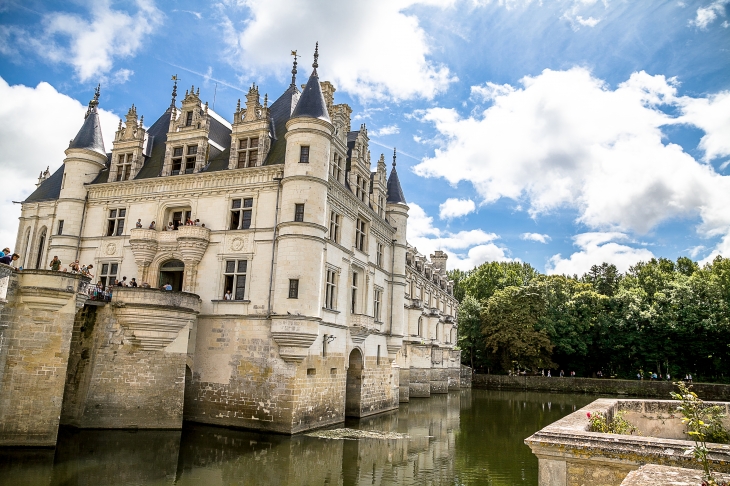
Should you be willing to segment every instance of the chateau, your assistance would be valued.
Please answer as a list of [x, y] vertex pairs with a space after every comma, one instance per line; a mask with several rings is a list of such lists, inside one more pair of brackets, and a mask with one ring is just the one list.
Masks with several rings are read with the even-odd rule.
[[[212, 110], [193, 86], [178, 104], [176, 80], [169, 108], [147, 129], [133, 104], [117, 129], [109, 154], [100, 130], [98, 89], [58, 171], [41, 175], [37, 189], [23, 203], [15, 251], [21, 255], [18, 272], [0, 268], [6, 289], [0, 291], [0, 444], [54, 445], [59, 424], [98, 428], [181, 428], [183, 420], [285, 433], [295, 433], [397, 408], [399, 402], [459, 388], [460, 352], [455, 349], [457, 302], [446, 274], [446, 254], [438, 251], [428, 259], [407, 242], [408, 206], [398, 178], [395, 151], [389, 175], [383, 154], [372, 171], [367, 127], [351, 129], [351, 106], [334, 103], [335, 86], [318, 78], [316, 49], [312, 72], [302, 90], [296, 85], [296, 59], [289, 88], [272, 103], [254, 85], [232, 113], [233, 124]], [[111, 285], [126, 276], [153, 288], [114, 287], [110, 303], [89, 299], [89, 285]], [[66, 269], [74, 260], [93, 265], [93, 279], [48, 268], [55, 255]]]

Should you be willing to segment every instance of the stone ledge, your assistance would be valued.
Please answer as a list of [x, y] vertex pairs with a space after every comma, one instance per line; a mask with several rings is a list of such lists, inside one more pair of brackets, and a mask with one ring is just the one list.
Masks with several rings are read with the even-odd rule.
[[281, 317], [276, 317], [272, 316], [271, 327], [271, 333], [274, 340], [279, 347], [279, 355], [284, 361], [297, 363], [302, 361], [308, 354], [309, 349], [319, 335], [319, 320], [314, 320], [310, 318], [293, 316]]
[[[656, 465], [654, 464], [647, 464], [637, 470], [630, 472], [621, 484], [621, 486], [664, 486], [668, 485], [679, 486], [696, 486], [702, 483], [703, 479], [702, 472], [698, 470]], [[730, 474], [714, 474], [717, 480], [730, 482]]]

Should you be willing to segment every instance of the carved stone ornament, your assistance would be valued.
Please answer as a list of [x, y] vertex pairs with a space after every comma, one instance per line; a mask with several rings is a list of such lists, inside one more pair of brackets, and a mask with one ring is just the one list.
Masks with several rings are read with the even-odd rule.
[[106, 245], [105, 251], [107, 255], [112, 255], [116, 254], [117, 248], [117, 247], [115, 243], [110, 243]]

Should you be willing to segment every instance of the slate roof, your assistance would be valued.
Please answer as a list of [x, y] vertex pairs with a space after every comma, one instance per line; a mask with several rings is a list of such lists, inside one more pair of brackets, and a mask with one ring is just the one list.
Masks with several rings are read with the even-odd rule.
[[300, 100], [300, 92], [294, 85], [290, 85], [288, 89], [270, 106], [270, 114], [272, 122], [271, 132], [272, 136], [271, 146], [267, 158], [262, 165], [268, 165], [283, 164], [285, 160], [286, 148], [286, 142], [285, 137], [287, 121], [292, 117], [292, 113]]
[[84, 149], [91, 150], [102, 154], [106, 154], [103, 140], [98, 111], [95, 105], [89, 107], [89, 111], [81, 128], [69, 146], [69, 148]]
[[151, 151], [149, 145], [146, 153], [151, 154], [146, 159], [142, 167], [135, 178], [135, 180], [149, 178], [158, 177], [161, 172], [164, 163], [165, 149], [165, 144], [169, 127], [170, 119], [172, 112], [172, 108], [168, 108], [153, 124], [147, 131], [148, 143], [151, 144]]
[[48, 200], [54, 200], [59, 198], [64, 169], [64, 164], [62, 164], [54, 173], [39, 186], [37, 188], [24, 202], [38, 202]]
[[400, 184], [395, 165], [395, 160], [393, 163], [393, 167], [387, 182], [387, 203], [406, 203], [405, 197]]
[[329, 122], [331, 121], [328, 113], [324, 96], [322, 92], [317, 73], [315, 69], [310, 76], [290, 118], [303, 117], [308, 117], [321, 119]]

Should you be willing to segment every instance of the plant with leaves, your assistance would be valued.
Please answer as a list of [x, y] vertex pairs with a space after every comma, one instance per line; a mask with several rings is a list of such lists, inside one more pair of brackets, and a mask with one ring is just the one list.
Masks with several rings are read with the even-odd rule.
[[479, 364], [479, 354], [486, 352], [485, 338], [481, 330], [481, 316], [482, 307], [477, 299], [471, 296], [467, 295], [460, 304], [458, 311], [458, 317], [459, 327], [458, 344], [462, 351], [462, 359], [470, 364], [471, 368], [474, 369], [475, 363]]
[[638, 428], [624, 418], [625, 411], [617, 411], [614, 415], [613, 419], [609, 422], [605, 414], [601, 412], [586, 413], [590, 423], [589, 430], [593, 432], [609, 433], [627, 435], [639, 434]]
[[[692, 386], [681, 382], [675, 382], [674, 385], [678, 387], [679, 393], [671, 392], [673, 399], [681, 401], [677, 409], [683, 415], [682, 422], [686, 425], [688, 434], [696, 444], [685, 452], [691, 454], [702, 464], [705, 482], [710, 486], [714, 486], [718, 484], [710, 469], [709, 451], [707, 447], [708, 436], [712, 429], [716, 429], [717, 425], [723, 416], [720, 407], [705, 407], [703, 401], [691, 390]], [[714, 425], [709, 424], [708, 415], [710, 419], [716, 421]]]

